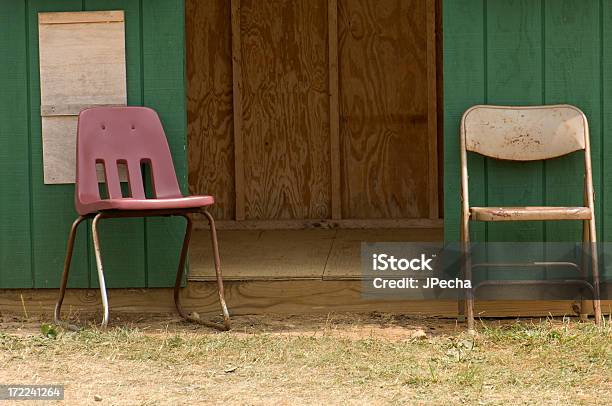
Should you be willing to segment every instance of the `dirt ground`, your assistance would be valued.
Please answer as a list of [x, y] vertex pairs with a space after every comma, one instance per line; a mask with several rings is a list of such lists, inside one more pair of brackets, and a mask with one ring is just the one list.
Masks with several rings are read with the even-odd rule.
[[481, 322], [476, 336], [466, 335], [464, 326], [452, 320], [407, 318], [399, 315], [371, 313], [286, 316], [276, 315], [235, 317], [232, 332], [217, 332], [204, 327], [182, 322], [178, 317], [166, 315], [141, 316], [115, 315], [110, 328], [105, 331], [90, 327], [75, 333], [50, 326], [52, 331], [40, 332], [50, 322], [42, 318], [24, 319], [16, 315], [0, 315], [0, 384], [65, 384], [65, 401], [46, 403], [115, 405], [278, 404], [559, 404], [608, 404], [612, 396], [612, 332], [609, 321], [602, 327], [570, 320], [497, 320]]

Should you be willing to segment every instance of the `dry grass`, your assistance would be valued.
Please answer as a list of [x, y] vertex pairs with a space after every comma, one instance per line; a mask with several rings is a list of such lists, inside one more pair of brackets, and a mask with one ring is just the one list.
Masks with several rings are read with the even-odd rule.
[[40, 320], [23, 321], [6, 315], [0, 323], [0, 383], [62, 383], [66, 385], [66, 404], [90, 404], [96, 394], [103, 398], [98, 404], [122, 404], [129, 405], [226, 403], [235, 404], [512, 404], [608, 404], [612, 394], [612, 329], [609, 323], [602, 327], [566, 320], [491, 321], [481, 324], [477, 337], [468, 336], [454, 321], [411, 319], [385, 314], [323, 316], [265, 316], [237, 318], [233, 332], [219, 333], [182, 323], [175, 318], [161, 317], [145, 320], [122, 320], [107, 331], [87, 329], [77, 333], [61, 332], [54, 338], [40, 334]]

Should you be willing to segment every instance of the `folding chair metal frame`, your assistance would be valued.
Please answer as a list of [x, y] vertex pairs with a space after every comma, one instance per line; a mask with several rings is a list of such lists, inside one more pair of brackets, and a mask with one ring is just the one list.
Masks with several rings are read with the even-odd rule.
[[[462, 270], [465, 278], [472, 280], [472, 269], [477, 267], [522, 266], [554, 267], [568, 266], [586, 273], [577, 264], [564, 262], [545, 262], [501, 264], [488, 263], [472, 264], [470, 249], [470, 221], [519, 221], [578, 220], [583, 222], [583, 244], [590, 254], [592, 284], [584, 279], [546, 280], [496, 280], [486, 281], [465, 291], [466, 298], [459, 301], [459, 315], [466, 313], [468, 330], [474, 331], [474, 296], [477, 289], [484, 286], [509, 284], [516, 285], [577, 285], [588, 289], [592, 294], [595, 324], [601, 321], [601, 311], [599, 291], [599, 276], [594, 202], [588, 121], [581, 109], [568, 105], [534, 106], [523, 107], [507, 106], [477, 105], [467, 110], [462, 117], [460, 133], [461, 189], [461, 244], [463, 253]], [[584, 149], [584, 207], [471, 207], [469, 202], [468, 167], [467, 151], [474, 152], [489, 158], [516, 161], [541, 161], [566, 155]], [[585, 302], [583, 298], [581, 312], [584, 312]]]

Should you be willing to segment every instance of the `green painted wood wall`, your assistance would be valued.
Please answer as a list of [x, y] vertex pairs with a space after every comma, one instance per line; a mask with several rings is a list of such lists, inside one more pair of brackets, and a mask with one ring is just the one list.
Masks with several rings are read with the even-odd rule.
[[[37, 12], [119, 10], [125, 10], [128, 101], [129, 105], [145, 105], [157, 110], [164, 125], [173, 155], [180, 184], [186, 189], [186, 161], [185, 144], [186, 124], [184, 62], [184, 0], [0, 0], [0, 288], [49, 288], [58, 286], [63, 264], [67, 237], [72, 222], [75, 218], [73, 185], [43, 185], [40, 107]], [[101, 236], [108, 287], [154, 287], [171, 286], [174, 278], [185, 220], [152, 218], [148, 219], [108, 220], [102, 223]], [[97, 277], [93, 255], [90, 229], [82, 226], [77, 238], [69, 287], [97, 287]]]
[[[445, 239], [450, 242], [459, 240], [460, 180], [458, 129], [462, 113], [473, 104], [494, 104], [525, 105], [567, 103], [576, 105], [586, 113], [590, 122], [594, 182], [596, 190], [596, 216], [599, 241], [612, 241], [612, 0], [444, 0], [443, 5], [444, 52], [444, 141]], [[575, 155], [549, 161], [518, 164], [484, 159], [479, 156], [470, 156], [470, 205], [581, 205], [583, 194], [582, 190], [583, 156]], [[472, 239], [482, 241], [581, 241], [580, 222], [522, 222], [513, 224], [503, 223], [474, 223]]]

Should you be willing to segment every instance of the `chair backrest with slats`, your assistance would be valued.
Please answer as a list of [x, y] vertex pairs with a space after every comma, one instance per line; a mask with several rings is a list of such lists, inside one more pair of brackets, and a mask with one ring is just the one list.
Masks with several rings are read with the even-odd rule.
[[177, 180], [169, 147], [160, 119], [153, 109], [142, 107], [97, 107], [84, 110], [79, 115], [77, 134], [77, 165], [75, 202], [78, 209], [79, 203], [92, 203], [101, 199], [99, 191], [96, 165], [101, 162], [104, 166], [107, 192], [110, 199], [123, 199], [118, 167], [124, 164], [127, 168], [130, 193], [131, 198], [146, 199], [141, 164], [147, 164], [150, 168], [153, 191], [155, 198], [174, 198], [182, 196]]
[[588, 124], [584, 113], [574, 106], [565, 105], [517, 107], [479, 105], [471, 108], [465, 112], [461, 125], [461, 134], [466, 150], [478, 153], [493, 158], [518, 161], [526, 161], [550, 159], [585, 149], [588, 143]]

